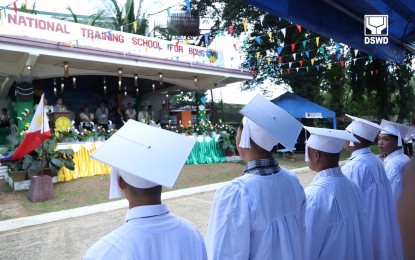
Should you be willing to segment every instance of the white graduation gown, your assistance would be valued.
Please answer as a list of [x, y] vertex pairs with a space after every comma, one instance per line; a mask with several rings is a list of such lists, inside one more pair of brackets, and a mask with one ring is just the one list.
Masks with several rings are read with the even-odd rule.
[[165, 259], [174, 260], [200, 260], [207, 259], [205, 246], [203, 238], [200, 234], [190, 222], [174, 215], [170, 214], [166, 205], [159, 205], [141, 206], [130, 209], [127, 214], [125, 224], [102, 238], [91, 247], [86, 253], [83, 258], [84, 260], [88, 259], [128, 260], [138, 259], [153, 260]]
[[403, 170], [406, 165], [411, 159], [406, 155], [404, 153], [402, 149], [400, 149], [393, 152], [386, 157], [385, 156], [384, 162], [385, 170], [391, 186], [393, 195], [396, 202], [398, 200], [402, 192], [403, 184], [403, 180], [402, 173], [403, 175]]
[[319, 259], [341, 259], [366, 260], [373, 259], [372, 248], [369, 231], [367, 215], [364, 209], [362, 193], [359, 187], [343, 175], [340, 168], [336, 167], [320, 171], [315, 177], [310, 185], [305, 190], [307, 201], [306, 218], [305, 216], [306, 231], [304, 259], [310, 259], [314, 260]]
[[382, 162], [379, 157], [373, 154], [369, 148], [363, 148], [352, 152], [350, 161], [345, 164], [342, 168], [343, 174], [359, 186], [363, 193], [363, 198], [368, 217], [372, 243], [374, 259], [381, 260], [397, 259], [402, 259], [402, 248], [400, 240], [400, 235], [396, 212], [396, 207], [389, 182]]
[[265, 176], [246, 174], [235, 179], [218, 190], [215, 195], [211, 212], [206, 239], [206, 246], [209, 260], [221, 260], [230, 259], [234, 260], [255, 259], [259, 260], [270, 259], [282, 259], [286, 260], [295, 259], [303, 259], [304, 226], [305, 198], [304, 191], [296, 176], [282, 167], [279, 173]]

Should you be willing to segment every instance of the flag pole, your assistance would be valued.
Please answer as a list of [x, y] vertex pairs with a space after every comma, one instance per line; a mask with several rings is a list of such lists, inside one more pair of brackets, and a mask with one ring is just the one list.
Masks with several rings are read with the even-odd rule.
[[42, 153], [41, 162], [41, 176], [43, 176], [43, 172], [44, 158], [44, 152], [45, 154], [44, 147], [44, 119], [45, 121], [44, 114], [44, 107], [45, 109], [44, 100], [44, 93], [43, 96], [43, 100], [42, 98], [43, 104], [41, 104], [42, 108], [42, 122], [41, 139], [41, 149]]

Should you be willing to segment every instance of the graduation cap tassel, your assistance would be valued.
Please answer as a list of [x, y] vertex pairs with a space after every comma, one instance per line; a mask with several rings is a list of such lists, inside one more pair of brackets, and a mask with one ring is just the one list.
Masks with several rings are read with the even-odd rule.
[[[353, 147], [354, 146], [355, 146], [353, 141], [350, 141], [349, 146]], [[354, 135], [353, 128], [352, 126], [351, 133], [354, 137]]]
[[402, 140], [399, 127], [398, 125], [398, 146], [401, 147], [402, 147]]

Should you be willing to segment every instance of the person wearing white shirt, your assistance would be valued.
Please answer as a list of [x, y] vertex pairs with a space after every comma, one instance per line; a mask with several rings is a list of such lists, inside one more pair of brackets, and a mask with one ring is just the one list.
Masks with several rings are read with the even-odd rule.
[[390, 183], [392, 190], [393, 196], [396, 202], [402, 193], [403, 179], [402, 177], [403, 169], [410, 160], [408, 156], [404, 154], [402, 147], [403, 146], [403, 142], [402, 138], [406, 137], [407, 132], [411, 130], [411, 128], [407, 126], [382, 119], [381, 126], [385, 129], [379, 133], [378, 144], [380, 152], [386, 156], [383, 161], [386, 173]]
[[[247, 163], [242, 176], [233, 180], [217, 190], [214, 197], [206, 237], [206, 246], [209, 260], [239, 259], [237, 260], [252, 259], [262, 260], [267, 259], [303, 259], [304, 227], [305, 199], [304, 191], [296, 176], [288, 170], [279, 166], [277, 161], [273, 156], [273, 150], [280, 141], [289, 147], [294, 146], [302, 125], [283, 110], [287, 120], [279, 119], [285, 117], [268, 109], [263, 109], [254, 114], [246, 115], [238, 129], [236, 140], [238, 150], [242, 159]], [[274, 126], [290, 124], [294, 121], [295, 126], [290, 133], [286, 135], [278, 131], [270, 131]], [[254, 100], [242, 110], [247, 111], [252, 108], [251, 104]], [[254, 107], [266, 106], [263, 102]], [[260, 126], [251, 120], [261, 122]], [[270, 109], [278, 107], [273, 104]], [[263, 98], [259, 97], [266, 102], [270, 102]], [[263, 117], [266, 121], [257, 118]], [[289, 140], [286, 136], [291, 136]]]
[[[120, 198], [122, 192], [128, 201], [129, 208], [123, 225], [102, 238], [89, 248], [83, 257], [84, 260], [108, 259], [148, 259], [189, 260], [207, 260], [206, 250], [203, 238], [192, 223], [169, 212], [169, 208], [161, 202], [162, 185], [167, 187], [172, 188], [183, 166], [195, 143], [195, 140], [166, 130], [140, 123], [134, 120], [129, 120], [106, 142], [90, 155], [94, 159], [112, 166], [110, 178], [110, 199]], [[159, 163], [161, 158], [168, 158], [164, 163]], [[128, 149], [116, 149], [120, 147], [128, 147]]]
[[132, 103], [128, 103], [126, 110], [125, 108], [125, 113], [128, 121], [128, 119], [131, 119], [136, 120], [136, 118], [137, 114], [135, 109], [133, 108]]
[[361, 189], [343, 174], [339, 165], [339, 160], [344, 141], [360, 142], [345, 130], [305, 127], [311, 134], [306, 143], [306, 160], [310, 169], [318, 173], [305, 190], [307, 207], [305, 219], [306, 231], [304, 259], [347, 259], [360, 260], [373, 259], [372, 244], [370, 237], [369, 226]]
[[364, 204], [368, 215], [370, 233], [372, 242], [374, 259], [380, 260], [397, 259], [402, 259], [402, 248], [400, 240], [399, 227], [396, 214], [396, 207], [390, 184], [388, 179], [382, 162], [380, 158], [371, 152], [370, 147], [382, 128], [378, 124], [359, 118], [346, 115], [353, 119], [353, 122], [345, 129], [353, 134], [361, 143], [355, 143], [345, 142], [344, 145], [345, 150], [351, 153], [350, 159], [342, 168], [343, 174], [359, 186], [363, 193]]
[[140, 111], [138, 112], [137, 119], [138, 121], [144, 123], [148, 123], [149, 121], [148, 112], [146, 110], [146, 106], [144, 105], [142, 105]]

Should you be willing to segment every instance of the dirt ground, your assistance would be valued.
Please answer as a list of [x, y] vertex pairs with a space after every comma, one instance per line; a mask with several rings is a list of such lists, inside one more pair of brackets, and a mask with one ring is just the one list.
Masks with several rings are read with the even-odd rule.
[[[55, 191], [55, 199], [48, 201], [35, 203], [31, 203], [27, 198], [27, 191], [12, 191], [8, 184], [4, 180], [0, 180], [0, 221], [3, 220], [41, 214], [56, 211], [101, 203], [108, 202], [109, 182], [109, 175], [99, 175], [101, 176], [88, 177], [70, 181], [58, 183], [54, 185]], [[228, 181], [240, 175], [245, 164], [242, 162], [228, 163], [189, 165], [185, 165], [173, 190], [221, 182]], [[285, 158], [276, 155], [281, 165], [288, 168], [297, 168], [306, 166], [304, 159], [304, 155], [299, 154], [293, 158], [289, 157]]]

